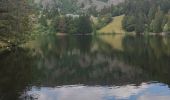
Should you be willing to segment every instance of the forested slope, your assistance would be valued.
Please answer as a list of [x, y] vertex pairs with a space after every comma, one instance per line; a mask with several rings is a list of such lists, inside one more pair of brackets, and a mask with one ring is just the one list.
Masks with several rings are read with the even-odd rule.
[[31, 28], [30, 22], [29, 18], [30, 19], [29, 15], [30, 15], [31, 8], [28, 3], [27, 0], [1, 0], [0, 3], [0, 41], [7, 42], [13, 41], [15, 38], [15, 41], [19, 41], [19, 40], [24, 37], [22, 36], [29, 32]]
[[170, 31], [170, 0], [127, 0], [125, 3], [124, 7], [125, 11], [124, 10], [125, 16], [125, 17], [122, 24], [123, 24], [124, 29], [127, 31], [134, 31], [138, 33], [141, 33], [146, 31], [149, 32], [159, 33], [162, 32], [166, 32]]

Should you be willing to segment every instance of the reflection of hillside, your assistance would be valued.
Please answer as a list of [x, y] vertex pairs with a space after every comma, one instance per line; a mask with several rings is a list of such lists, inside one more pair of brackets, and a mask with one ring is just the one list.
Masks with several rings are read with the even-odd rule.
[[170, 80], [168, 80], [169, 78], [168, 79], [170, 69], [169, 64], [170, 66], [170, 57], [166, 49], [170, 47], [170, 45], [166, 45], [168, 44], [168, 39], [166, 40], [167, 42], [165, 42], [165, 37], [151, 36], [153, 37], [146, 38], [142, 36], [129, 36], [125, 38], [124, 38], [123, 42], [124, 48], [125, 51], [123, 52], [121, 60], [122, 58], [124, 62], [129, 64], [130, 65], [134, 66], [138, 66], [144, 70], [150, 77], [150, 79], [158, 81], [165, 82], [169, 84], [170, 84]]
[[120, 50], [123, 51], [122, 40], [123, 39], [125, 35], [106, 35], [102, 36], [99, 36], [100, 39], [104, 41], [103, 42], [107, 43], [114, 49]]
[[35, 86], [39, 85], [48, 86], [70, 85], [74, 84], [97, 85], [124, 85], [131, 84], [139, 85], [143, 82], [150, 81], [159, 81], [165, 83], [170, 84], [169, 76], [170, 66], [170, 57], [169, 53], [168, 48], [170, 48], [169, 42], [169, 38], [153, 36], [152, 37], [132, 36], [125, 36], [122, 40], [122, 50], [113, 47], [111, 42], [107, 42], [99, 37], [85, 36], [74, 36], [50, 37], [50, 36], [45, 39], [40, 40], [39, 42], [38, 53], [35, 49], [31, 50], [15, 49], [11, 51], [5, 51], [0, 54], [0, 78], [1, 76], [0, 85], [0, 91], [1, 97], [7, 100], [13, 99], [14, 100], [19, 97], [19, 92], [23, 92], [30, 83]]
[[[132, 67], [117, 59], [117, 58], [114, 53], [114, 49], [108, 44], [102, 41], [101, 39], [89, 36], [68, 37], [67, 36], [65, 37], [61, 37], [57, 39], [56, 39], [55, 43], [49, 43], [52, 41], [48, 41], [48, 43], [46, 44], [51, 44], [51, 49], [43, 49], [45, 54], [43, 58], [39, 61], [39, 67], [44, 68], [44, 72], [50, 72], [44, 77], [49, 78], [49, 76], [51, 80], [47, 82], [51, 83], [62, 84], [75, 84], [79, 83], [90, 84], [123, 84], [131, 82], [135, 82], [135, 83], [140, 80], [142, 80], [142, 70], [139, 68]], [[43, 48], [47, 47], [49, 45], [46, 45]]]
[[[162, 81], [164, 82], [169, 75], [168, 71], [170, 70], [168, 66], [170, 59], [165, 48], [169, 48], [168, 45], [168, 39], [160, 37], [151, 37], [147, 38], [142, 36], [129, 36], [121, 37], [122, 41], [118, 39], [122, 45], [121, 49], [115, 48], [114, 44], [115, 42], [113, 38], [117, 36], [103, 36], [103, 38], [89, 37], [80, 36], [76, 38], [74, 37], [62, 37], [62, 43], [61, 38], [56, 41], [60, 44], [54, 45], [55, 49], [47, 50], [48, 52], [44, 58], [46, 58], [40, 62], [43, 67], [51, 70], [50, 72], [53, 78], [52, 83], [65, 84], [83, 83], [103, 84], [124, 83], [131, 82], [136, 83], [140, 80]], [[56, 49], [61, 49], [59, 50], [55, 51]], [[107, 38], [111, 38], [109, 39], [107, 40]], [[110, 42], [107, 42], [109, 40]], [[54, 53], [51, 52], [54, 51]]]
[[[79, 55], [74, 55], [66, 56], [66, 55], [61, 58], [56, 59], [56, 61], [51, 60], [53, 59], [48, 59], [48, 62], [50, 62], [50, 63], [46, 63], [47, 61], [41, 63], [41, 66], [45, 65], [44, 66], [45, 69], [44, 72], [48, 72], [49, 70], [49, 73], [47, 74], [50, 81], [47, 81], [57, 84], [75, 84], [79, 83], [86, 84], [112, 84], [114, 83], [118, 85], [127, 83], [128, 82], [132, 82], [136, 81], [141, 78], [142, 72], [143, 71], [138, 68], [132, 67], [125, 64], [119, 61], [114, 58], [106, 57], [103, 55], [99, 54], [92, 56], [85, 54], [86, 55], [77, 56]], [[49, 77], [50, 75], [50, 79]]]

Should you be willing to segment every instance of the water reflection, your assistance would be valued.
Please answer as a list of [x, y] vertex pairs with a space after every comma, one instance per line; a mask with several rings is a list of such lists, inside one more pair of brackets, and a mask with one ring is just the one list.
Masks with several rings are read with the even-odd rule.
[[[35, 42], [23, 48], [15, 48], [9, 51], [4, 51], [0, 53], [0, 99], [5, 100], [29, 99], [48, 100], [78, 100], [82, 99], [89, 100], [105, 100], [130, 99], [134, 100], [138, 99], [140, 100], [161, 99], [165, 100], [169, 98], [170, 72], [169, 74], [170, 68], [170, 37], [154, 36], [147, 36], [149, 37], [141, 36], [115, 36], [105, 35], [104, 37], [100, 36], [61, 36], [49, 35], [41, 38]], [[157, 83], [149, 83], [147, 82], [157, 81]], [[74, 85], [76, 84], [84, 84], [82, 85]]]
[[[33, 75], [35, 75], [34, 71], [33, 73], [32, 71], [34, 67], [33, 68], [34, 64], [33, 61], [30, 56], [29, 58], [28, 51], [21, 49], [18, 48], [13, 51], [7, 51], [0, 53], [0, 99], [3, 100], [18, 100], [18, 97], [22, 94], [20, 93], [24, 92], [28, 85], [34, 80]], [[33, 65], [31, 66], [30, 66], [31, 63]]]
[[169, 100], [170, 96], [170, 91], [167, 86], [168, 85], [155, 83], [151, 84], [142, 83], [140, 86], [129, 85], [121, 86], [104, 87], [98, 86], [87, 86], [79, 85], [69, 86], [65, 86], [53, 88], [44, 87], [40, 88], [32, 87], [31, 90], [26, 93], [29, 97], [36, 98], [38, 98], [38, 100], [123, 100], [127, 99], [132, 100]]

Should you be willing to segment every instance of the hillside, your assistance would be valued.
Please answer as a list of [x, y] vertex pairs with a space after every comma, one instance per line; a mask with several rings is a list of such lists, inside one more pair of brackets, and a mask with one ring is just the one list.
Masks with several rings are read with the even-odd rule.
[[152, 33], [163, 33], [161, 32], [169, 33], [170, 31], [170, 16], [169, 18], [170, 12], [170, 0], [129, 0], [125, 2], [123, 7], [124, 9], [125, 16], [122, 22], [123, 28], [125, 30], [128, 32], [134, 32], [139, 34], [143, 33], [142, 34], [147, 32]]
[[83, 9], [87, 9], [91, 7], [92, 7], [92, 6], [97, 8], [97, 10], [99, 10], [105, 7], [111, 6], [112, 5], [116, 5], [124, 1], [125, 0], [76, 0], [78, 1], [78, 5], [84, 5]]
[[124, 15], [120, 15], [122, 16], [117, 16], [113, 18], [113, 21], [101, 29], [100, 28], [99, 33], [114, 33], [112, 32], [119, 33], [125, 33], [122, 27], [122, 21], [124, 17]]
[[86, 10], [92, 7], [94, 7], [98, 10], [103, 9], [101, 8], [107, 7], [112, 5], [116, 5], [124, 1], [125, 0], [35, 0], [36, 3], [40, 3], [44, 8], [52, 8], [52, 7], [57, 5], [58, 8], [63, 9], [69, 9], [77, 10], [79, 9], [74, 9], [78, 7], [84, 10]]

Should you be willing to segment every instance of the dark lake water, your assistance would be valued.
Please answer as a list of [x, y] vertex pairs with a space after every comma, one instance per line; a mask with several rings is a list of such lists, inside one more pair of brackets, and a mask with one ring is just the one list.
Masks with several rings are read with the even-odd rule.
[[0, 100], [170, 100], [170, 36], [140, 36], [118, 35], [102, 35], [100, 36], [46, 36], [29, 43], [24, 46], [3, 51], [0, 52]]

